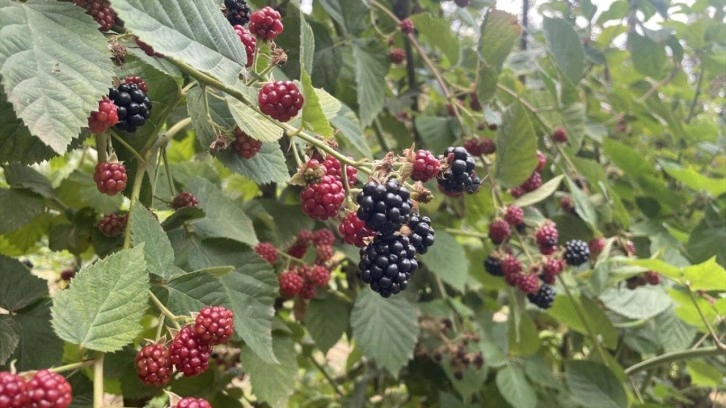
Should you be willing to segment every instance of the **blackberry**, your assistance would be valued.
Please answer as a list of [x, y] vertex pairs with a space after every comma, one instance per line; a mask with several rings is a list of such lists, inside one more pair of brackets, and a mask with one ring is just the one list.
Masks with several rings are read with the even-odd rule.
[[246, 55], [246, 63], [245, 67], [250, 68], [254, 61], [254, 56], [256, 48], [256, 39], [247, 29], [241, 25], [236, 25], [233, 27], [240, 40], [242, 44], [245, 49]]
[[540, 172], [541, 173], [544, 169], [546, 165], [547, 161], [547, 158], [541, 151], [537, 150], [537, 162], [538, 160], [537, 166], [535, 169], [536, 172]]
[[424, 182], [436, 177], [440, 169], [440, 161], [429, 151], [421, 149], [416, 152], [414, 159], [411, 177], [414, 181], [420, 181]]
[[[476, 92], [471, 92], [469, 96], [470, 97], [469, 102], [470, 108], [475, 111], [480, 111], [484, 108], [483, 107], [480, 101]], [[468, 1], [470, 0], [465, 0]]]
[[139, 76], [129, 75], [124, 78], [122, 82], [125, 83], [135, 83], [142, 92], [147, 93], [148, 93], [148, 85], [144, 80], [143, 78]]
[[41, 370], [36, 373], [27, 385], [27, 393], [29, 397], [29, 403], [24, 407], [35, 408], [66, 408], [71, 405], [72, 397], [72, 390], [70, 385], [62, 375], [46, 370]]
[[145, 384], [153, 386], [162, 386], [167, 384], [170, 380], [173, 368], [169, 356], [168, 348], [161, 344], [154, 344], [146, 346], [139, 350], [135, 359], [135, 366], [138, 378]]
[[253, 138], [243, 131], [237, 126], [234, 131], [235, 140], [232, 142], [231, 147], [235, 154], [244, 159], [251, 159], [259, 152], [262, 146], [262, 142]]
[[542, 309], [549, 309], [552, 305], [554, 301], [555, 293], [554, 289], [550, 286], [546, 285], [541, 285], [538, 291], [534, 294], [527, 294], [527, 297], [530, 302]]
[[405, 223], [409, 221], [412, 205], [408, 189], [400, 185], [398, 180], [394, 179], [390, 179], [384, 184], [379, 184], [375, 182], [369, 182], [365, 184], [362, 190], [357, 197], [357, 202], [360, 206], [357, 212], [358, 218], [364, 221], [369, 229], [385, 234], [389, 234], [397, 230]]
[[535, 170], [530, 177], [520, 186], [525, 192], [529, 192], [533, 191], [537, 189], [542, 185], [542, 181], [541, 174]]
[[470, 0], [454, 0], [455, 3], [458, 7], [463, 8], [467, 7], [470, 3]]
[[226, 17], [232, 26], [239, 25], [244, 26], [249, 22], [250, 18], [251, 11], [245, 0], [224, 0], [224, 3], [226, 11]]
[[113, 27], [116, 18], [116, 14], [107, 0], [75, 0], [74, 2], [76, 5], [85, 9], [87, 14], [91, 16], [100, 26], [99, 30], [103, 32], [107, 32]]
[[551, 137], [554, 142], [561, 143], [565, 143], [568, 141], [568, 137], [565, 129], [561, 127], [558, 127], [558, 128], [554, 130], [551, 136]]
[[280, 291], [281, 296], [286, 297], [292, 297], [300, 293], [305, 283], [303, 277], [294, 271], [289, 270], [282, 273], [278, 276], [278, 280]]
[[490, 254], [484, 261], [483, 265], [486, 271], [490, 274], [494, 276], [504, 276], [499, 258]]
[[342, 220], [339, 226], [339, 231], [346, 243], [354, 245], [361, 248], [366, 246], [365, 239], [376, 234], [365, 226], [365, 221], [359, 219], [356, 213], [350, 213]]
[[284, 31], [284, 27], [281, 21], [281, 16], [279, 12], [268, 6], [254, 12], [250, 17], [249, 30], [259, 38], [263, 40], [273, 40]]
[[415, 29], [413, 21], [407, 18], [400, 21], [399, 26], [400, 31], [405, 34], [409, 34], [413, 33], [414, 29]]
[[0, 372], [0, 407], [5, 408], [24, 408], [28, 406], [29, 396], [26, 391], [28, 386], [23, 378], [9, 372]]
[[99, 102], [99, 106], [97, 111], [91, 112], [88, 121], [88, 126], [91, 131], [96, 134], [100, 134], [106, 131], [110, 127], [116, 125], [119, 121], [117, 108], [115, 104], [108, 99], [108, 97], [104, 97]]
[[211, 346], [202, 342], [195, 334], [193, 326], [184, 326], [174, 338], [169, 349], [170, 360], [178, 372], [182, 372], [185, 377], [192, 377], [201, 374], [209, 368], [209, 360], [211, 353]]
[[360, 250], [359, 275], [362, 282], [370, 285], [371, 289], [384, 297], [399, 293], [407, 287], [408, 280], [419, 266], [415, 258], [416, 250], [407, 236], [388, 234], [378, 234], [371, 244]]
[[202, 398], [189, 397], [185, 397], [180, 400], [173, 408], [212, 408], [211, 404], [206, 400]]
[[117, 108], [119, 122], [114, 127], [129, 132], [135, 132], [138, 127], [143, 125], [150, 116], [152, 107], [152, 104], [146, 93], [142, 91], [136, 83], [122, 83], [116, 88], [109, 89], [109, 98], [113, 101]]
[[128, 218], [126, 214], [122, 215], [118, 213], [110, 213], [112, 214], [107, 214], [98, 222], [97, 227], [100, 232], [107, 237], [111, 238], [119, 236], [123, 234], [125, 230], [127, 223]]
[[196, 208], [199, 206], [199, 202], [197, 198], [191, 193], [187, 192], [181, 192], [176, 196], [175, 196], [172, 202], [172, 208], [176, 210], [183, 208], [189, 207]]
[[324, 220], [336, 216], [345, 199], [345, 192], [342, 183], [332, 176], [325, 175], [318, 183], [311, 184], [301, 191], [300, 196], [303, 212], [308, 216], [315, 219]]
[[407, 225], [411, 232], [411, 233], [408, 237], [410, 242], [419, 254], [425, 254], [429, 248], [435, 243], [434, 230], [431, 226], [431, 221], [429, 217], [422, 217], [418, 214], [414, 213], [411, 217]]
[[302, 108], [304, 103], [304, 98], [295, 84], [291, 81], [278, 81], [265, 84], [260, 90], [258, 94], [258, 102], [260, 110], [265, 114], [281, 122], [286, 122], [295, 117]]
[[100, 192], [112, 196], [125, 189], [127, 182], [127, 178], [126, 169], [122, 163], [114, 162], [98, 162], [95, 168], [94, 180]]
[[271, 243], [262, 242], [256, 245], [254, 249], [257, 254], [265, 260], [271, 265], [275, 264], [277, 260], [277, 250], [275, 246]]
[[475, 162], [473, 158], [464, 147], [449, 147], [444, 151], [443, 159], [448, 161], [450, 166], [447, 170], [440, 174], [440, 178], [437, 179], [439, 185], [442, 190], [449, 193], [457, 193], [466, 192], [470, 194], [477, 192], [481, 185], [481, 181], [474, 171], [475, 167]]
[[404, 62], [406, 58], [406, 55], [404, 50], [400, 48], [392, 48], [389, 52], [389, 60], [394, 64], [400, 64]]
[[590, 255], [590, 251], [588, 245], [584, 241], [580, 240], [571, 240], [566, 242], [565, 247], [565, 252], [564, 256], [567, 264], [573, 266], [578, 266], [583, 264], [588, 261]]
[[225, 307], [221, 306], [206, 306], [200, 310], [195, 319], [193, 330], [199, 340], [203, 343], [211, 345], [225, 344], [234, 333], [234, 313]]
[[335, 239], [333, 232], [328, 229], [324, 228], [316, 231], [313, 233], [310, 241], [317, 246], [319, 245], [328, 246], [332, 245], [334, 243]]
[[489, 226], [488, 235], [491, 240], [493, 244], [498, 245], [506, 241], [510, 238], [511, 234], [511, 229], [509, 224], [504, 220], [498, 218], [490, 222]]

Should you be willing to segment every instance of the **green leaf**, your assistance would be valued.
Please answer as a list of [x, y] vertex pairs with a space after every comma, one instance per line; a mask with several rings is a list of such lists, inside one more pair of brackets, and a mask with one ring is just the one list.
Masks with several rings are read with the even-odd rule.
[[333, 137], [333, 129], [323, 113], [315, 88], [312, 86], [312, 82], [308, 72], [302, 70], [301, 75], [302, 89], [305, 100], [305, 104], [303, 108], [302, 117], [303, 122], [306, 128], [321, 136], [326, 140]]
[[413, 21], [419, 35], [424, 38], [426, 42], [445, 54], [451, 65], [455, 65], [459, 59], [459, 42], [452, 30], [449, 21], [444, 19], [438, 18], [428, 13], [422, 13], [411, 16], [410, 19]]
[[661, 286], [655, 286], [649, 285], [632, 290], [629, 290], [625, 288], [609, 289], [602, 293], [599, 297], [604, 304], [606, 308], [618, 314], [634, 320], [647, 319], [651, 318], [661, 313], [667, 309], [672, 305], [672, 301]]
[[565, 324], [575, 331], [584, 335], [588, 335], [588, 330], [575, 308], [578, 308], [587, 321], [588, 325], [601, 340], [606, 347], [614, 349], [617, 345], [617, 333], [611, 322], [601, 308], [594, 302], [588, 298], [583, 296], [579, 298], [579, 303], [572, 303], [567, 296], [561, 295], [557, 295], [552, 307], [546, 311], [547, 313], [561, 323]]
[[157, 219], [145, 208], [137, 201], [129, 215], [130, 219], [129, 228], [131, 228], [132, 242], [135, 247], [144, 243], [144, 256], [149, 273], [156, 275], [165, 280], [184, 272], [174, 266], [174, 253], [169, 240], [166, 234], [161, 227]]
[[[272, 142], [276, 141], [282, 137], [283, 131], [268, 118], [264, 117], [259, 113], [244, 103], [228, 95], [226, 100], [233, 119], [240, 129], [255, 139], [265, 142]], [[215, 113], [219, 115], [223, 115], [227, 112], [221, 111]], [[305, 106], [308, 103], [306, 94]], [[229, 123], [230, 127], [233, 127], [234, 123]], [[215, 106], [211, 104], [210, 109]], [[215, 115], [211, 116], [216, 120]]]
[[526, 378], [523, 371], [519, 368], [510, 364], [497, 373], [496, 378], [496, 384], [499, 391], [508, 403], [517, 408], [535, 408], [537, 402], [537, 398], [534, 390]]
[[351, 307], [349, 303], [332, 294], [328, 294], [324, 299], [314, 299], [309, 302], [305, 317], [305, 326], [318, 347], [323, 353], [327, 353], [330, 348], [336, 344], [348, 327]]
[[205, 179], [197, 178], [187, 183], [187, 189], [199, 199], [199, 207], [205, 211], [206, 217], [189, 222], [194, 226], [194, 233], [202, 238], [226, 238], [255, 246], [258, 241], [251, 221], [239, 205], [225, 196], [222, 191]]
[[15, 164], [4, 167], [5, 179], [9, 185], [15, 188], [24, 188], [32, 191], [46, 198], [51, 198], [55, 197], [55, 193], [49, 179], [31, 167]]
[[717, 388], [723, 385], [723, 380], [724, 378], [722, 370], [710, 364], [703, 360], [689, 360], [687, 363], [687, 370], [691, 380], [691, 383], [697, 386], [709, 388]]
[[355, 76], [357, 88], [357, 99], [361, 124], [365, 127], [372, 123], [383, 108], [385, 100], [386, 76], [388, 69], [387, 53], [379, 46], [370, 50], [354, 45], [353, 48], [353, 58], [355, 62]]
[[699, 173], [698, 171], [691, 167], [684, 168], [673, 163], [662, 162], [663, 169], [672, 177], [681, 182], [692, 190], [699, 191], [706, 191], [713, 197], [717, 197], [725, 193], [726, 193], [726, 179], [720, 179], [707, 177]]
[[5, 365], [8, 360], [16, 349], [20, 341], [20, 332], [14, 317], [9, 315], [0, 315], [0, 366]]
[[[223, 304], [227, 299], [226, 295], [224, 291], [224, 287], [217, 277], [204, 273], [190, 273], [178, 277], [168, 282], [164, 288], [167, 292], [163, 295], [166, 307], [174, 313], [178, 315], [185, 315], [199, 310], [206, 305], [216, 305]], [[154, 288], [156, 293], [164, 293], [162, 289]]]
[[36, 370], [53, 366], [60, 365], [62, 359], [64, 343], [54, 332], [51, 326], [51, 320], [50, 301], [41, 301], [21, 311], [13, 316], [20, 335], [20, 341], [9, 361], [17, 359], [16, 368], [20, 371]]
[[[529, 356], [535, 354], [538, 350], [540, 346], [540, 342], [537, 329], [531, 317], [526, 313], [522, 313], [519, 319], [513, 318], [508, 319], [508, 336], [509, 354], [517, 356]], [[518, 327], [515, 326], [518, 319]]]
[[428, 148], [432, 151], [443, 155], [445, 149], [453, 144], [456, 139], [456, 137], [452, 129], [453, 123], [452, 118], [436, 117], [419, 115], [415, 117], [414, 122], [416, 129]]
[[546, 42], [547, 48], [552, 57], [553, 62], [559, 71], [566, 80], [573, 84], [577, 84], [580, 80], [583, 74], [585, 57], [583, 48], [579, 37], [572, 26], [566, 20], [559, 18], [551, 18], [545, 17], [543, 23], [543, 30]]
[[[71, 4], [39, 2], [17, 2], [1, 0], [0, 7], [0, 73], [7, 98], [32, 135], [36, 136], [57, 153], [64, 153], [71, 141], [79, 135], [81, 128], [86, 126], [89, 112], [97, 109], [99, 99], [107, 93], [113, 76], [112, 65], [108, 55], [106, 38], [97, 29], [97, 24], [85, 14], [82, 9]], [[73, 37], [73, 42], [65, 41]]]
[[[320, 89], [316, 89], [324, 112], [332, 125], [340, 130], [339, 136], [345, 136], [345, 140], [363, 155], [367, 158], [372, 158], [372, 153], [367, 142], [359, 121], [354, 111], [344, 104], [333, 97], [325, 91]], [[333, 117], [329, 117], [326, 112], [330, 109], [327, 105], [331, 104], [330, 97], [341, 105]]]
[[655, 326], [657, 327], [658, 337], [662, 344], [665, 352], [672, 352], [687, 349], [692, 343], [697, 330], [692, 326], [679, 319], [675, 312], [675, 307], [671, 307], [656, 317]]
[[598, 220], [597, 213], [589, 197], [568, 177], [566, 180], [572, 199], [573, 198], [575, 205], [575, 211], [593, 230], [597, 230]]
[[485, 18], [481, 28], [481, 36], [479, 42], [479, 53], [487, 65], [496, 69], [497, 73], [501, 71], [503, 64], [515, 43], [520, 36], [522, 29], [517, 20], [515, 15], [499, 10], [491, 8]]
[[228, 85], [235, 85], [246, 63], [246, 54], [239, 38], [224, 17], [215, 2], [207, 1], [182, 0], [171, 2], [150, 2], [142, 0], [113, 0], [112, 5], [117, 14], [124, 22], [125, 28], [137, 36], [167, 58], [180, 61], [195, 69], [213, 77]]
[[0, 128], [0, 162], [5, 163], [17, 162], [21, 164], [31, 164], [38, 163], [51, 158], [57, 154], [53, 149], [49, 147], [38, 138], [32, 135], [26, 125], [16, 115], [12, 105], [8, 102], [7, 97], [0, 86], [0, 123], [4, 124]]
[[577, 402], [591, 408], [624, 408], [628, 407], [628, 402], [626, 394], [622, 384], [608, 368], [601, 364], [590, 361], [575, 361], [571, 360], [565, 362], [565, 372], [566, 380], [572, 394], [572, 398]]
[[344, 33], [355, 35], [361, 31], [369, 27], [368, 22], [368, 18], [369, 10], [365, 2], [361, 0], [320, 0], [320, 3], [331, 18], [340, 25]]
[[[300, 70], [309, 73], [313, 72], [313, 66], [315, 50], [315, 37], [311, 26], [305, 19], [304, 14], [301, 9], [299, 14], [300, 22]], [[306, 96], [306, 104], [307, 102], [307, 94]]]
[[558, 175], [545, 183], [537, 189], [523, 195], [514, 201], [513, 205], [516, 205], [520, 207], [527, 207], [542, 201], [552, 195], [558, 188], [564, 176], [565, 175]]
[[33, 220], [32, 219], [41, 214], [45, 208], [43, 201], [38, 195], [23, 189], [0, 189], [0, 206], [3, 210], [3, 214], [0, 218], [0, 234], [12, 231], [22, 227]]
[[665, 49], [663, 45], [657, 43], [646, 36], [642, 36], [632, 30], [628, 35], [627, 46], [630, 53], [633, 65], [638, 72], [655, 79], [659, 79], [663, 77], [667, 71], [667, 57]]
[[574, 103], [561, 110], [560, 115], [567, 133], [568, 142], [572, 147], [574, 152], [579, 151], [585, 135], [585, 106], [580, 103]]
[[723, 266], [726, 266], [726, 251], [722, 251], [723, 247], [722, 243], [726, 241], [726, 224], [721, 216], [717, 215], [714, 217], [705, 216], [692, 231], [688, 240], [687, 249], [693, 261], [697, 262], [706, 260], [715, 254], [719, 263]]
[[398, 372], [412, 357], [419, 333], [418, 316], [418, 310], [402, 296], [395, 296], [386, 299], [369, 289], [361, 290], [355, 301], [351, 319], [351, 323], [354, 338], [365, 356], [373, 360], [380, 366], [397, 376]]
[[15, 259], [0, 255], [0, 269], [2, 277], [0, 281], [0, 307], [11, 312], [15, 312], [29, 305], [44, 296], [48, 293], [48, 286], [46, 281], [33, 275], [25, 265]]
[[499, 129], [496, 145], [497, 145], [496, 178], [506, 186], [511, 187], [519, 185], [531, 176], [537, 164], [537, 140], [531, 120], [524, 107], [515, 102], [504, 113], [502, 119], [503, 124]]
[[73, 280], [73, 284], [67, 289], [56, 294], [52, 311], [54, 329], [62, 339], [85, 348], [105, 352], [111, 352], [119, 350], [132, 341], [143, 330], [140, 321], [147, 307], [148, 291], [148, 279], [144, 257], [144, 244], [131, 249], [120, 251], [81, 269]]
[[297, 357], [293, 340], [286, 337], [275, 337], [273, 342], [274, 354], [280, 363], [272, 363], [262, 359], [247, 347], [242, 348], [240, 358], [245, 370], [249, 374], [253, 392], [259, 399], [268, 403], [273, 407], [282, 407], [287, 406], [286, 402], [288, 397], [293, 393], [295, 386], [295, 380], [297, 376]]
[[485, 63], [481, 63], [477, 77], [476, 92], [479, 100], [482, 105], [486, 104], [495, 96], [497, 89], [498, 73], [496, 69]]
[[683, 268], [683, 275], [692, 290], [715, 291], [726, 291], [726, 270], [716, 262], [716, 257], [714, 256], [704, 262]]
[[442, 231], [438, 231], [434, 234], [436, 243], [420, 258], [430, 271], [457, 290], [463, 291], [468, 278], [469, 262], [463, 247], [458, 243], [454, 237], [449, 234]]

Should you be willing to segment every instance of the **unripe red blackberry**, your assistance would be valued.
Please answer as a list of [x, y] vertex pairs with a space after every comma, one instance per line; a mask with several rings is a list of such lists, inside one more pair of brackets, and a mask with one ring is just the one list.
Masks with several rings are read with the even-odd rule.
[[116, 237], [121, 235], [124, 233], [127, 223], [128, 218], [126, 214], [122, 215], [118, 213], [110, 213], [112, 214], [107, 214], [98, 222], [97, 227], [100, 232], [104, 235], [108, 237]]
[[305, 255], [309, 247], [309, 241], [305, 241], [298, 238], [293, 243], [287, 250], [286, 253], [291, 256], [295, 258], [303, 258]]
[[515, 275], [521, 272], [522, 268], [520, 261], [515, 256], [507, 254], [501, 258], [500, 263], [501, 268], [502, 272], [505, 276], [510, 275]]
[[481, 111], [483, 108], [476, 92], [471, 92], [469, 95], [469, 104], [471, 109], [475, 111]]
[[541, 174], [535, 171], [521, 186], [525, 192], [529, 192], [533, 191], [537, 189], [542, 185], [542, 181]]
[[210, 345], [201, 342], [194, 332], [193, 326], [184, 326], [174, 338], [169, 349], [170, 360], [178, 372], [182, 372], [185, 377], [192, 377], [201, 374], [209, 368], [209, 361], [211, 350]]
[[351, 244], [361, 248], [366, 246], [365, 238], [371, 237], [375, 234], [365, 226], [365, 222], [359, 219], [356, 213], [352, 212], [347, 215], [341, 222], [339, 226], [339, 231], [343, 237], [344, 241], [348, 244]]
[[325, 287], [328, 285], [331, 275], [329, 270], [323, 266], [319, 265], [314, 265], [310, 271], [307, 277], [306, 282], [320, 288]]
[[539, 150], [537, 150], [537, 166], [535, 169], [536, 172], [540, 172], [541, 173], [545, 168], [547, 161], [547, 157]]
[[515, 205], [511, 205], [506, 208], [504, 215], [504, 218], [510, 226], [515, 227], [519, 226], [519, 225], [523, 224], [524, 220], [524, 213], [522, 208]]
[[99, 30], [103, 32], [107, 32], [113, 27], [116, 18], [116, 14], [107, 0], [74, 0], [74, 3], [78, 6], [86, 9], [86, 14], [90, 15], [100, 26]]
[[333, 257], [334, 253], [332, 246], [328, 245], [316, 245], [315, 248], [317, 256], [315, 262], [319, 264], [325, 263]]
[[138, 352], [135, 359], [135, 366], [137, 373], [139, 379], [145, 384], [153, 386], [162, 386], [167, 384], [170, 380], [173, 368], [169, 356], [168, 348], [161, 344], [152, 344], [143, 347]]
[[112, 196], [125, 189], [127, 182], [127, 177], [126, 170], [123, 164], [116, 162], [112, 163], [108, 162], [100, 162], [95, 166], [94, 180], [100, 192]]
[[661, 275], [656, 272], [652, 271], [648, 271], [643, 274], [644, 279], [647, 283], [651, 285], [658, 285], [661, 281]]
[[44, 407], [53, 408], [66, 408], [71, 405], [72, 397], [72, 390], [70, 385], [62, 375], [46, 370], [39, 370], [27, 384], [27, 393], [29, 397], [29, 402], [25, 407], [34, 408], [40, 408]]
[[29, 399], [27, 392], [28, 385], [22, 377], [8, 372], [0, 372], [0, 408], [24, 408], [28, 407]]
[[477, 137], [479, 138], [470, 139], [465, 142], [464, 147], [471, 155], [478, 156], [484, 154], [493, 154], [496, 150], [496, 144], [492, 139], [483, 137]]
[[247, 60], [245, 67], [251, 67], [254, 61], [254, 56], [256, 48], [256, 40], [254, 36], [246, 28], [241, 25], [236, 25], [232, 27], [240, 39], [242, 44], [245, 49]]
[[413, 21], [407, 18], [400, 21], [399, 26], [400, 31], [405, 34], [409, 34], [413, 33], [414, 29], [415, 29]]
[[311, 283], [305, 283], [300, 291], [299, 295], [301, 299], [305, 300], [309, 300], [314, 298], [316, 294], [316, 286], [315, 286]]
[[389, 52], [389, 60], [394, 64], [400, 64], [404, 62], [406, 58], [406, 55], [404, 50], [400, 48], [392, 48]]
[[199, 202], [197, 198], [191, 193], [187, 192], [181, 192], [172, 200], [172, 208], [176, 210], [183, 208], [189, 207], [196, 208], [199, 206]]
[[560, 127], [557, 127], [553, 132], [551, 136], [552, 140], [557, 143], [565, 143], [568, 141], [568, 137], [566, 132], [564, 128]]
[[510, 195], [512, 195], [512, 197], [517, 198], [521, 197], [525, 193], [524, 189], [520, 186], [519, 186], [509, 190]]
[[292, 297], [299, 294], [303, 288], [305, 283], [303, 277], [297, 273], [293, 271], [288, 270], [288, 271], [283, 272], [278, 276], [278, 280], [280, 291], [281, 296], [286, 297]]
[[185, 397], [180, 400], [173, 408], [212, 408], [210, 403], [206, 400], [202, 398], [189, 397]]
[[225, 344], [234, 333], [234, 313], [225, 307], [221, 306], [206, 306], [200, 310], [195, 319], [193, 330], [199, 340], [203, 343], [211, 345]]
[[329, 246], [333, 244], [335, 240], [335, 236], [334, 236], [333, 232], [326, 228], [317, 230], [313, 233], [311, 241], [316, 245], [324, 245]]
[[151, 57], [163, 57], [163, 54], [156, 52], [151, 46], [137, 38], [135, 40], [136, 43], [143, 52], [147, 55]]
[[281, 21], [281, 16], [279, 12], [268, 6], [256, 11], [251, 15], [249, 27], [250, 31], [262, 40], [273, 40], [284, 31], [284, 27]]
[[260, 242], [262, 243], [257, 244], [254, 249], [257, 254], [264, 259], [271, 265], [275, 264], [277, 260], [277, 256], [278, 256], [276, 247], [271, 243]]
[[[74, 278], [77, 272], [75, 268], [68, 268], [63, 270], [62, 269], [60, 276], [61, 280], [68, 281], [69, 281]], [[0, 407], [2, 406], [0, 403]]]
[[148, 85], [141, 76], [129, 75], [125, 77], [124, 78], [122, 82], [125, 83], [132, 83], [137, 85], [138, 89], [145, 93], [148, 93]]
[[556, 277], [564, 268], [564, 264], [561, 259], [552, 257], [548, 257], [543, 264], [541, 272], [540, 277], [545, 283], [550, 284], [554, 284]]
[[535, 274], [522, 274], [517, 281], [517, 288], [524, 293], [533, 294], [537, 292], [540, 286], [539, 277]]
[[[318, 160], [325, 169], [325, 175], [332, 176], [342, 182], [342, 164], [337, 158], [329, 154], [324, 159], [319, 154], [316, 153], [312, 155], [312, 160]], [[357, 169], [352, 166], [346, 166], [346, 175], [350, 186], [357, 182]]]
[[562, 210], [567, 213], [574, 214], [576, 213], [576, 209], [574, 201], [573, 201], [571, 196], [567, 195], [561, 197], [559, 202]]
[[588, 246], [590, 250], [592, 256], [596, 257], [604, 250], [606, 243], [606, 239], [603, 237], [598, 237], [593, 239], [588, 242]]
[[535, 239], [537, 244], [541, 247], [555, 247], [559, 238], [559, 234], [555, 224], [548, 221], [537, 229], [535, 232]]
[[88, 119], [88, 126], [91, 131], [96, 134], [100, 134], [104, 132], [109, 128], [117, 124], [119, 119], [116, 105], [107, 97], [103, 97], [99, 104], [97, 111], [91, 112], [91, 113]]
[[498, 218], [490, 222], [489, 227], [488, 236], [496, 246], [508, 240], [511, 236], [511, 232], [510, 225], [505, 221], [499, 218]]
[[315, 219], [324, 220], [336, 216], [345, 199], [345, 192], [342, 183], [338, 180], [331, 176], [326, 175], [317, 183], [309, 185], [301, 191], [300, 196], [302, 203], [302, 210], [308, 216]]
[[314, 239], [314, 232], [308, 229], [304, 229], [297, 232], [296, 236], [297, 240], [306, 244], [308, 244], [312, 243]]
[[414, 159], [411, 177], [414, 181], [420, 181], [424, 182], [435, 178], [440, 169], [440, 162], [430, 151], [421, 149], [416, 152]]
[[262, 142], [253, 138], [243, 131], [237, 126], [234, 131], [235, 139], [231, 145], [232, 150], [240, 157], [244, 159], [251, 159], [261, 150]]
[[260, 90], [258, 94], [258, 102], [260, 110], [264, 113], [279, 121], [286, 122], [295, 117], [302, 108], [304, 103], [304, 98], [295, 84], [291, 81], [278, 81], [265, 84]]

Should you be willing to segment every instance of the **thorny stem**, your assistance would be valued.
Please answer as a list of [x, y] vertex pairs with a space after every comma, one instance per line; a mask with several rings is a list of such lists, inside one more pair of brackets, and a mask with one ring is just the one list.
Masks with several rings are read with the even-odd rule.
[[557, 278], [559, 281], [565, 292], [565, 293], [569, 300], [574, 306], [575, 311], [588, 334], [604, 365], [605, 365], [609, 368], [610, 366], [609, 361], [606, 357], [605, 353], [597, 339], [588, 321], [580, 309], [581, 305], [577, 302], [575, 300], [566, 283], [559, 274]]
[[720, 349], [716, 346], [708, 347], [695, 349], [683, 350], [664, 354], [636, 364], [627, 368], [624, 370], [625, 374], [629, 376], [641, 371], [650, 369], [657, 366], [674, 362], [691, 359], [711, 356], [726, 355], [726, 350]]

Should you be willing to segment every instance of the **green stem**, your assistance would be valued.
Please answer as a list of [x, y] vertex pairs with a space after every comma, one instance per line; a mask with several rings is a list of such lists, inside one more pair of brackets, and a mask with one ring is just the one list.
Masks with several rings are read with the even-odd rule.
[[570, 301], [573, 305], [577, 315], [584, 327], [604, 365], [609, 366], [609, 361], [606, 357], [605, 353], [597, 339], [594, 332], [590, 326], [588, 321], [581, 311], [579, 302], [576, 302], [567, 285], [560, 274], [557, 277], [565, 291], [566, 295]]
[[[98, 156], [98, 162], [106, 162], [108, 158], [107, 152], [108, 136], [105, 132], [104, 134], [95, 134], [96, 143], [96, 147]], [[81, 159], [81, 164], [83, 161]], [[84, 152], [85, 155], [85, 149]]]
[[149, 297], [157, 308], [162, 314], [169, 318], [177, 329], [181, 328], [177, 321], [177, 316], [172, 313], [155, 295], [151, 290], [148, 290]]
[[701, 69], [698, 74], [696, 89], [693, 99], [690, 105], [689, 113], [684, 122], [688, 125], [693, 118], [698, 99], [700, 97], [702, 86], [704, 74], [703, 69]]
[[636, 364], [627, 368], [624, 370], [625, 374], [629, 376], [641, 371], [650, 369], [657, 366], [674, 362], [691, 359], [711, 356], [726, 355], [726, 350], [720, 349], [716, 346], [694, 349], [682, 350], [664, 354]]
[[100, 352], [98, 356], [95, 360], [93, 366], [94, 375], [93, 386], [93, 408], [102, 408], [104, 404], [104, 374], [103, 370], [104, 354]]
[[78, 362], [64, 365], [48, 369], [50, 371], [58, 373], [70, 371], [94, 365], [95, 360], [85, 360], [87, 361]]
[[145, 162], [140, 160], [134, 180], [132, 192], [130, 197], [129, 218], [125, 232], [124, 242], [123, 249], [127, 249], [131, 248], [131, 228], [129, 227], [134, 208], [139, 204], [138, 199], [143, 181], [145, 170]]
[[338, 397], [343, 398], [344, 395], [334, 380], [327, 372], [323, 366], [315, 360], [315, 358], [311, 355], [309, 358], [315, 366], [323, 375], [331, 386]]
[[158, 342], [161, 337], [164, 326], [164, 324], [166, 316], [162, 313], [159, 318], [159, 322], [155, 338], [155, 341]]
[[446, 227], [445, 232], [456, 235], [465, 236], [483, 239], [488, 239], [488, 236], [485, 234], [473, 231], [469, 231], [451, 228], [447, 228]]
[[712, 326], [703, 313], [689, 286], [686, 286], [687, 291], [689, 296], [697, 311], [701, 319], [704, 323], [708, 331], [716, 345], [719, 349], [726, 350], [726, 344], [722, 343], [719, 338]]
[[174, 184], [169, 164], [168, 156], [166, 147], [162, 147], [161, 150], [162, 156], [164, 163], [165, 171], [169, 185], [170, 190], [172, 197], [175, 197], [176, 195]]
[[145, 159], [131, 146], [122, 138], [114, 132], [110, 132], [111, 135], [117, 142], [123, 146], [135, 156], [139, 162], [140, 163], [144, 163]]

